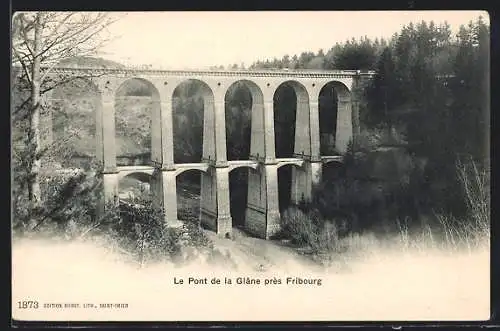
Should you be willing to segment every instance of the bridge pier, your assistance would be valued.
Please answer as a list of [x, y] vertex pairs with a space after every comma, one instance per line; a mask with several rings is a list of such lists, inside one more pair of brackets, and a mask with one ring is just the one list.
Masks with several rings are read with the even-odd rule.
[[311, 180], [310, 165], [306, 161], [302, 167], [292, 167], [291, 188], [291, 196], [290, 202], [294, 205], [298, 205], [302, 202], [309, 202], [311, 199]]
[[337, 125], [335, 142], [335, 146], [338, 152], [344, 155], [347, 151], [349, 142], [352, 140], [353, 136], [352, 110], [350, 97], [344, 97], [343, 99], [339, 98], [338, 102], [337, 121]]
[[169, 227], [177, 228], [183, 225], [178, 219], [177, 214], [176, 173], [174, 170], [158, 170], [153, 174], [150, 187], [152, 196], [153, 205], [157, 208], [161, 208], [163, 211], [163, 217], [165, 224]]
[[102, 176], [103, 194], [100, 204], [98, 207], [98, 213], [102, 214], [110, 204], [117, 206], [119, 202], [118, 195], [119, 182], [116, 164], [115, 126], [115, 118], [114, 99], [110, 93], [105, 93], [102, 98], [101, 103], [97, 108], [96, 113], [96, 152], [97, 160], [101, 162], [103, 172]]
[[248, 184], [248, 196], [245, 220], [245, 229], [249, 232], [261, 238], [268, 239], [279, 231], [280, 227], [280, 218], [278, 198], [278, 183], [277, 174], [278, 168], [277, 164], [267, 164], [260, 166], [258, 170], [249, 169]]
[[312, 199], [313, 190], [314, 186], [318, 184], [321, 180], [321, 175], [322, 165], [321, 161], [313, 161], [305, 160], [304, 164], [301, 168], [295, 167], [292, 168], [292, 176], [291, 199], [291, 204], [299, 205], [301, 202], [310, 203]]
[[100, 197], [97, 207], [97, 215], [100, 217], [104, 216], [108, 208], [112, 206], [114, 207], [118, 207], [119, 201], [118, 193], [119, 191], [119, 187], [118, 172], [113, 172], [111, 173], [104, 173], [101, 175], [102, 179], [102, 194]]
[[229, 166], [219, 166], [217, 167], [210, 167], [208, 171], [202, 174], [201, 185], [201, 201], [200, 222], [209, 229], [214, 231], [219, 235], [224, 236], [228, 233], [231, 234], [232, 230], [232, 218], [230, 212], [229, 183]]
[[318, 161], [312, 161], [307, 164], [309, 164], [309, 168], [311, 179], [311, 184], [312, 188], [317, 185], [321, 182], [322, 174], [322, 163], [319, 159]]

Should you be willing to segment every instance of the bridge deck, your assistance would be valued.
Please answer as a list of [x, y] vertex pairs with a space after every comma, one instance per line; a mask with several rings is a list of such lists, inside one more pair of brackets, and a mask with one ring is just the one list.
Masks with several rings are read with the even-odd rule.
[[[138, 165], [134, 166], [118, 166], [117, 171], [123, 176], [134, 173], [146, 173], [151, 175], [154, 171], [155, 167], [147, 165]], [[186, 163], [174, 164], [174, 169], [178, 174], [190, 170], [198, 170], [206, 172], [210, 166], [209, 163], [203, 162], [199, 163]], [[241, 167], [249, 167], [255, 169], [259, 166], [259, 162], [255, 160], [233, 160], [227, 162], [230, 169], [231, 170]], [[80, 168], [62, 168], [54, 169], [42, 168], [41, 173], [46, 175], [55, 174], [74, 174], [84, 171]], [[276, 160], [279, 167], [290, 164], [300, 166], [302, 166], [305, 160], [301, 158], [277, 158]], [[344, 157], [340, 155], [334, 156], [321, 156], [322, 163], [339, 162], [343, 162]]]

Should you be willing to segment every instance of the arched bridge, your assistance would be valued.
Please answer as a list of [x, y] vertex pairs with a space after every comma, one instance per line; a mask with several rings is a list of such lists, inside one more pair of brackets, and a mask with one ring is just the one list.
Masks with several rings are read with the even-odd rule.
[[[100, 97], [100, 105], [96, 113], [97, 156], [104, 166], [104, 190], [106, 199], [114, 199], [117, 195], [119, 179], [128, 175], [151, 176], [151, 188], [155, 200], [165, 211], [165, 222], [177, 227], [176, 176], [185, 171], [196, 169], [202, 171], [201, 202], [201, 222], [223, 235], [232, 231], [229, 194], [229, 172], [240, 167], [248, 167], [248, 194], [245, 225], [248, 231], [266, 239], [279, 229], [279, 217], [277, 175], [278, 167], [293, 164], [292, 179], [292, 201], [297, 202], [303, 197], [310, 199], [313, 184], [320, 180], [322, 163], [341, 161], [342, 155], [320, 155], [319, 95], [322, 90], [327, 85], [333, 88], [337, 97], [337, 112], [335, 142], [335, 149], [343, 154], [356, 131], [357, 98], [353, 90], [360, 82], [373, 74], [351, 70], [333, 71], [295, 71], [279, 70], [257, 71], [248, 70], [220, 71], [144, 70], [79, 68], [54, 68], [47, 74], [88, 77]], [[118, 167], [116, 162], [115, 129], [115, 96], [118, 88], [130, 79], [139, 79], [147, 84], [159, 106], [153, 109], [151, 158], [153, 162], [151, 166]], [[173, 95], [175, 88], [187, 80], [197, 81], [202, 89], [204, 103], [203, 162], [191, 164], [175, 164], [173, 142]], [[242, 83], [248, 88], [252, 95], [250, 158], [242, 161], [228, 161], [226, 146], [225, 99], [228, 88], [237, 83]], [[296, 110], [294, 153], [292, 158], [277, 158], [275, 151], [275, 138], [273, 98], [278, 88], [284, 84], [291, 86], [295, 92], [297, 105]], [[50, 119], [43, 122], [50, 124]]]

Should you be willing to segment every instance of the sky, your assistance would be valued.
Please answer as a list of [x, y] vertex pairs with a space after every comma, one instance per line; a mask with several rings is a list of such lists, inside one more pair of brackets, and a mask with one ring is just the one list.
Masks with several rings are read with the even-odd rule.
[[286, 54], [290, 55], [299, 54], [304, 51], [317, 52], [320, 48], [327, 52], [335, 43], [363, 36], [371, 38], [380, 37], [389, 38], [409, 22], [430, 21], [437, 23], [448, 22], [454, 32], [462, 25], [482, 15], [485, 22], [489, 23], [488, 13], [479, 11], [343, 11], [261, 11], [225, 12], [140, 12], [114, 13], [122, 18], [108, 28], [108, 34], [114, 38], [102, 51], [102, 57], [129, 65], [151, 65], [158, 68], [173, 69], [202, 69], [217, 65], [244, 64], [248, 66], [258, 60], [280, 58]]

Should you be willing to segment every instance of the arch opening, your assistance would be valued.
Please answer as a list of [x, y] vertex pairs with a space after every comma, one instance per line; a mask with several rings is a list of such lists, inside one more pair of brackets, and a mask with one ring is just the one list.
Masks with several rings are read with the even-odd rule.
[[97, 86], [90, 81], [83, 78], [76, 78], [53, 89], [48, 103], [49, 107], [41, 112], [41, 139], [43, 144], [51, 145], [51, 149], [55, 151], [54, 156], [54, 161], [64, 168], [71, 167], [86, 168], [90, 163], [96, 159], [96, 115], [101, 106], [101, 95]]
[[282, 83], [277, 89], [274, 95], [273, 101], [274, 117], [275, 141], [275, 154], [277, 158], [288, 158], [293, 156], [294, 149], [295, 131], [297, 100], [297, 96], [292, 85], [288, 83]]
[[248, 179], [249, 171], [253, 170], [246, 167], [241, 167], [233, 169], [229, 174], [230, 206], [230, 212], [232, 219], [233, 223], [233, 227], [243, 228], [245, 224], [245, 215], [248, 199]]
[[342, 82], [332, 81], [324, 85], [321, 89], [318, 98], [319, 123], [320, 129], [320, 154], [324, 156], [341, 155], [338, 144], [339, 120], [345, 120], [339, 116], [339, 112], [345, 111], [345, 102], [350, 102], [350, 93], [347, 87]]
[[158, 112], [160, 105], [161, 107], [159, 93], [155, 86], [150, 82], [141, 78], [129, 78], [120, 85], [115, 94], [115, 127], [117, 166], [147, 165], [151, 163], [152, 135], [152, 126], [153, 114]]
[[210, 88], [205, 82], [194, 79], [189, 79], [179, 84], [174, 90], [172, 98], [173, 122], [174, 163], [186, 163], [201, 162], [204, 155], [204, 130], [205, 116], [207, 113], [214, 112], [213, 106], [214, 96]]
[[277, 158], [289, 158], [294, 157], [294, 154], [301, 154], [310, 155], [310, 151], [309, 98], [306, 88], [301, 84], [295, 81], [288, 81], [279, 85], [274, 94], [273, 100], [274, 114], [275, 142], [275, 154]]
[[198, 223], [200, 219], [201, 207], [200, 201], [201, 191], [201, 177], [202, 171], [197, 169], [189, 169], [177, 175], [176, 180], [177, 217], [180, 220], [194, 222]]
[[300, 202], [300, 198], [298, 202], [293, 201], [292, 195], [293, 185], [296, 184], [292, 180], [293, 171], [300, 168], [294, 164], [286, 164], [278, 168], [278, 195], [279, 209], [280, 213], [284, 212], [288, 208], [297, 203]]
[[118, 188], [118, 193], [119, 199], [124, 201], [131, 202], [134, 198], [147, 199], [151, 199], [151, 190], [150, 185], [152, 177], [151, 175], [141, 172], [134, 172], [127, 175], [119, 179]]
[[244, 80], [233, 83], [227, 90], [225, 96], [225, 110], [226, 132], [226, 141], [227, 157], [228, 161], [235, 160], [248, 160], [250, 155], [252, 123], [252, 114], [258, 106], [263, 107], [263, 97], [262, 93], [256, 84], [250, 81]]

